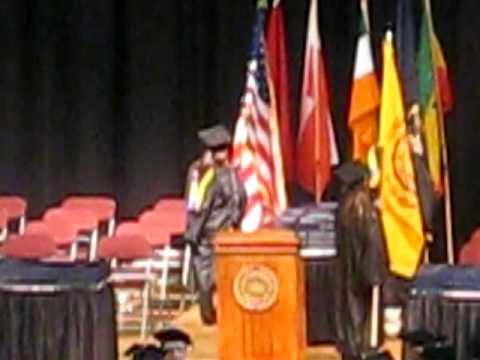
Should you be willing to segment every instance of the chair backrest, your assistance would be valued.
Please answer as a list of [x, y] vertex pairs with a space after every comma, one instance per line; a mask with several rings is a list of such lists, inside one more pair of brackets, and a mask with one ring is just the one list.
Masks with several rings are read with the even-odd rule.
[[139, 218], [140, 223], [151, 223], [163, 228], [172, 234], [180, 234], [185, 232], [186, 226], [186, 214], [184, 211], [168, 210], [153, 210], [147, 211], [141, 214]]
[[73, 224], [68, 221], [56, 221], [59, 219], [42, 220], [29, 222], [28, 221], [26, 229], [26, 234], [35, 234], [48, 235], [52, 237], [54, 241], [57, 246], [64, 246], [73, 244], [76, 238], [77, 234], [77, 228]]
[[186, 211], [186, 203], [185, 199], [181, 198], [165, 198], [161, 199], [155, 204], [154, 209], [157, 210], [177, 210]]
[[21, 259], [28, 259], [32, 260], [46, 258], [53, 256], [56, 252], [56, 247], [53, 239], [49, 235], [35, 234], [26, 234], [22, 235], [11, 235], [5, 243], [0, 249], [0, 254], [6, 257]]
[[138, 235], [116, 235], [112, 237], [102, 237], [99, 245], [98, 256], [101, 258], [108, 259], [129, 260], [150, 258], [153, 254], [152, 248], [144, 236]]
[[8, 218], [17, 218], [22, 217], [26, 215], [27, 205], [27, 201], [23, 198], [19, 196], [15, 196], [11, 195], [12, 196], [0, 196], [0, 209], [4, 209], [7, 213]]
[[67, 208], [62, 207], [58, 208], [52, 208], [47, 210], [44, 215], [43, 219], [49, 222], [66, 221], [74, 225], [77, 231], [86, 230], [93, 230], [97, 229], [98, 225], [98, 219], [95, 213], [90, 210], [82, 208]]
[[106, 220], [114, 218], [117, 206], [115, 200], [111, 198], [104, 196], [70, 196], [65, 199], [62, 203], [62, 207], [73, 208], [83, 208], [88, 209], [96, 213], [97, 217], [101, 220]]
[[0, 208], [0, 230], [6, 228], [8, 224], [8, 215], [6, 210], [2, 208]]

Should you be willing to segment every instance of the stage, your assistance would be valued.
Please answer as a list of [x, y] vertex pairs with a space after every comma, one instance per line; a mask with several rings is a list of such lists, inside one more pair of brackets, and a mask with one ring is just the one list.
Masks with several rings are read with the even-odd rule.
[[[209, 327], [202, 325], [200, 319], [197, 306], [193, 306], [184, 313], [180, 315], [172, 324], [185, 330], [191, 335], [195, 343], [195, 345], [191, 351], [189, 360], [212, 360], [217, 359], [217, 327]], [[325, 345], [323, 346], [309, 347], [306, 360], [338, 360], [341, 359], [333, 346]], [[124, 351], [132, 344], [138, 341], [138, 336], [133, 334], [121, 334], [119, 337], [119, 359], [124, 360], [129, 359], [123, 355]], [[386, 341], [385, 348], [389, 349], [395, 357], [395, 360], [401, 360], [401, 342], [397, 340]]]

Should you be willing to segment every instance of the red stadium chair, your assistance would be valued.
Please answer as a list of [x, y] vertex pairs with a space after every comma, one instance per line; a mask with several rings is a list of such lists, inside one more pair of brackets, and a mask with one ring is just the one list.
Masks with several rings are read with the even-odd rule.
[[147, 241], [154, 251], [155, 255], [155, 259], [154, 266], [158, 273], [160, 271], [160, 287], [161, 291], [160, 298], [162, 300], [166, 300], [167, 292], [170, 256], [169, 245], [170, 237], [170, 233], [152, 223], [144, 223], [132, 221], [127, 221], [119, 224], [116, 230], [116, 236], [132, 236], [139, 235], [144, 236]]
[[[73, 208], [60, 207], [62, 208], [52, 208], [46, 211], [43, 217], [44, 220], [50, 222], [67, 222], [73, 225], [76, 229], [78, 235], [83, 232], [88, 232], [89, 234], [87, 241], [89, 245], [89, 260], [92, 261], [95, 259], [98, 242], [98, 219], [95, 213], [88, 209], [71, 207]], [[77, 241], [84, 240], [81, 236]]]
[[56, 247], [53, 239], [49, 235], [33, 234], [28, 235], [24, 234], [25, 235], [11, 235], [0, 249], [0, 255], [10, 258], [29, 260], [39, 260], [46, 259], [55, 255], [56, 251]]
[[68, 248], [71, 262], [75, 260], [77, 256], [77, 252], [78, 248], [76, 240], [77, 235], [77, 231], [74, 225], [67, 221], [52, 221], [45, 220], [43, 221], [36, 221], [28, 222], [26, 228], [26, 234], [31, 234], [48, 235], [53, 239], [58, 249]]
[[[182, 252], [172, 249], [170, 245], [171, 233], [166, 230], [156, 222], [146, 222], [126, 221], [119, 224], [116, 230], [116, 236], [135, 236], [137, 235], [144, 236], [154, 251], [154, 255], [153, 270], [158, 276], [157, 284], [160, 288], [160, 301], [166, 301], [168, 298], [168, 287], [171, 282], [170, 276], [171, 274], [170, 270], [182, 269], [186, 269], [188, 275], [188, 264], [182, 263]], [[182, 272], [182, 284], [184, 283]], [[182, 297], [181, 301], [185, 300]]]
[[182, 294], [180, 300], [180, 309], [183, 309], [185, 301], [185, 295], [183, 290], [188, 289], [190, 273], [191, 253], [191, 246], [188, 244], [182, 249], [172, 247], [171, 242], [172, 235], [184, 234], [186, 226], [186, 212], [183, 210], [166, 210], [162, 209], [146, 211], [140, 215], [139, 221], [143, 229], [144, 233], [151, 242], [155, 249], [159, 249], [165, 260], [165, 271], [162, 278], [162, 299], [173, 296], [167, 293], [170, 272], [180, 272], [180, 276], [182, 288]]
[[157, 267], [161, 267], [160, 290], [161, 288], [160, 299], [165, 301], [167, 297], [167, 291], [169, 276], [169, 271], [172, 259], [172, 251], [170, 247], [170, 233], [162, 228], [153, 223], [144, 223], [140, 222], [139, 224], [141, 229], [147, 240], [155, 251], [156, 256], [159, 261], [157, 261]]
[[26, 219], [27, 202], [23, 197], [17, 196], [12, 195], [10, 196], [0, 196], [0, 209], [4, 209], [7, 213], [8, 219], [11, 220], [18, 220], [18, 231], [21, 235], [24, 232]]
[[[141, 340], [145, 341], [148, 323], [148, 316], [150, 312], [151, 289], [155, 281], [155, 275], [152, 271], [153, 263], [153, 251], [150, 245], [144, 236], [138, 235], [118, 235], [111, 237], [103, 237], [99, 245], [99, 249], [98, 254], [100, 258], [111, 260], [112, 273], [109, 280], [114, 284], [117, 294], [117, 299], [119, 299], [121, 290], [127, 288], [131, 289], [133, 284], [142, 283], [142, 297], [141, 334]], [[123, 325], [122, 310], [119, 313], [119, 323]]]
[[108, 223], [108, 229], [107, 233], [109, 236], [113, 235], [115, 226], [115, 214], [117, 205], [114, 199], [104, 196], [75, 195], [67, 197], [62, 203], [62, 207], [76, 207], [85, 208], [95, 212], [99, 221]]

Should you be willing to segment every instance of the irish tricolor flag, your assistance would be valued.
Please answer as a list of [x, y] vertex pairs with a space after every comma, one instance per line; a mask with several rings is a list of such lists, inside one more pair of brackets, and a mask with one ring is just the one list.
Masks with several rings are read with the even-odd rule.
[[360, 22], [360, 33], [357, 45], [354, 72], [354, 77], [352, 87], [350, 108], [348, 118], [348, 125], [352, 132], [353, 148], [353, 152], [352, 156], [354, 160], [358, 160], [365, 163], [367, 154], [369, 147], [377, 142], [377, 120], [379, 105], [379, 92], [378, 85], [374, 69], [374, 65], [371, 51], [370, 36], [368, 29], [368, 19], [366, 11], [362, 11], [363, 15]]

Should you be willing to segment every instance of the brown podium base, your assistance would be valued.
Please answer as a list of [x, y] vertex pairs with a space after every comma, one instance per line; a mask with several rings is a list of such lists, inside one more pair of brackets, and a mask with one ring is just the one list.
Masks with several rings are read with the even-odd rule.
[[245, 234], [237, 232], [223, 233], [216, 238], [216, 264], [217, 274], [219, 359], [238, 360], [277, 360], [281, 359], [298, 360], [305, 358], [306, 337], [305, 323], [304, 276], [304, 265], [298, 254], [298, 241], [292, 232], [284, 230], [262, 230], [252, 234]]

